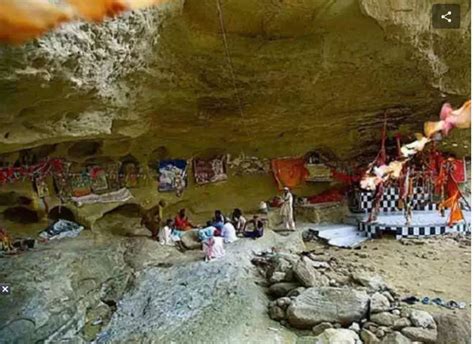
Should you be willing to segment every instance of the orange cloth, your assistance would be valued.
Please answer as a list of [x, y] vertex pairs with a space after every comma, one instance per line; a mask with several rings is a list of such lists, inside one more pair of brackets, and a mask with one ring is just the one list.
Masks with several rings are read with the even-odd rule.
[[300, 158], [291, 158], [287, 159], [275, 159], [271, 161], [274, 177], [278, 184], [279, 189], [283, 189], [284, 187], [288, 187], [292, 188], [299, 185], [306, 179], [309, 174], [305, 166], [305, 160]]
[[440, 208], [450, 208], [451, 210], [448, 225], [451, 226], [455, 223], [461, 220], [463, 220], [463, 214], [461, 209], [460, 206], [459, 200], [461, 196], [459, 191], [458, 190], [455, 194], [444, 201], [440, 204]]
[[58, 5], [51, 3], [47, 0], [0, 0], [0, 42], [15, 43], [21, 43], [41, 35], [65, 22], [81, 19], [98, 22], [109, 16], [115, 16], [120, 14], [125, 11], [143, 8], [153, 5], [164, 3], [170, 0], [68, 0], [63, 3]]

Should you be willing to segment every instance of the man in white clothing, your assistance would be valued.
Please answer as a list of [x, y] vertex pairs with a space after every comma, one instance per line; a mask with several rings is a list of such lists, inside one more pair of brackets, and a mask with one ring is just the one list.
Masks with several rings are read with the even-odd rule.
[[230, 221], [226, 219], [226, 221], [222, 229], [221, 235], [224, 239], [224, 242], [227, 243], [231, 243], [237, 240], [236, 230], [234, 226]]
[[295, 225], [293, 213], [293, 196], [290, 191], [288, 187], [284, 187], [283, 199], [283, 203], [280, 209], [280, 215], [282, 216], [285, 229], [290, 230], [295, 230]]

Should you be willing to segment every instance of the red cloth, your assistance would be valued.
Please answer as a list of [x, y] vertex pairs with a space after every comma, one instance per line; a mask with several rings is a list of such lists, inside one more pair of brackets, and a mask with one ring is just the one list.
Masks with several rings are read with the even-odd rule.
[[331, 172], [332, 174], [332, 178], [337, 181], [341, 183], [350, 185], [353, 183], [359, 182], [361, 178], [360, 176], [349, 175], [345, 173], [341, 172], [336, 171], [338, 170], [333, 169]]
[[458, 183], [462, 183], [466, 182], [465, 168], [463, 159], [457, 159], [452, 162], [453, 166], [453, 172], [452, 172], [454, 180]]
[[320, 194], [313, 196], [311, 196], [307, 198], [309, 203], [314, 204], [321, 203], [334, 202], [338, 202], [343, 200], [344, 194], [343, 190], [339, 189], [332, 189], [324, 191]]
[[183, 218], [181, 218], [178, 214], [175, 218], [174, 223], [176, 229], [184, 231], [191, 229], [192, 227], [187, 217]]
[[305, 160], [301, 158], [290, 158], [286, 159], [274, 159], [271, 163], [274, 176], [280, 190], [286, 187], [292, 188], [299, 185], [306, 179], [309, 174], [305, 166]]
[[42, 179], [48, 175], [52, 173], [59, 173], [63, 172], [63, 161], [59, 159], [48, 159], [41, 162], [37, 164], [29, 166], [11, 167], [0, 168], [0, 185], [9, 182], [14, 182], [18, 180], [23, 177], [27, 177], [33, 179], [34, 177]]

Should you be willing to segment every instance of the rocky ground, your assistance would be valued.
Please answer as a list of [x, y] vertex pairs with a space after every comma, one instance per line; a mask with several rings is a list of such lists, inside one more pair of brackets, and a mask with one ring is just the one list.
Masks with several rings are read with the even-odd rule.
[[[280, 252], [270, 252], [260, 257], [255, 257], [253, 261], [267, 281], [268, 293], [273, 299], [269, 303], [269, 316], [285, 326], [302, 330], [298, 341], [304, 343], [425, 343], [470, 343], [470, 237], [454, 234], [426, 240], [378, 240], [369, 242], [359, 250], [340, 250], [326, 247], [319, 243], [311, 242], [306, 246], [311, 250], [297, 255]], [[445, 301], [454, 300], [465, 305], [462, 309], [450, 309], [434, 304], [423, 305], [419, 302], [411, 304], [402, 301], [411, 296], [435, 298], [439, 297]]]
[[[421, 244], [416, 241], [397, 242], [393, 240], [372, 241], [360, 250], [337, 250], [316, 242], [302, 243], [302, 229], [287, 236], [270, 231], [260, 240], [241, 240], [228, 247], [226, 257], [220, 261], [205, 263], [199, 250], [193, 250], [182, 253], [173, 248], [163, 247], [147, 238], [137, 219], [116, 215], [98, 223], [94, 231], [83, 231], [79, 237], [39, 245], [32, 251], [0, 259], [0, 280], [11, 283], [14, 295], [0, 298], [0, 308], [10, 310], [0, 313], [0, 343], [54, 342], [81, 343], [95, 341], [99, 343], [300, 343], [349, 343], [409, 343], [409, 338], [439, 343], [468, 343], [468, 325], [463, 325], [470, 312], [469, 279], [469, 241], [461, 238], [431, 239]], [[405, 306], [398, 300], [406, 295], [437, 297], [467, 302], [467, 309], [453, 311], [437, 306]], [[455, 341], [447, 335], [455, 335], [465, 341]], [[419, 282], [413, 281], [415, 276], [424, 276]], [[409, 266], [400, 265], [402, 258], [408, 262]], [[441, 258], [427, 260], [423, 255]], [[446, 328], [457, 329], [448, 334]]]

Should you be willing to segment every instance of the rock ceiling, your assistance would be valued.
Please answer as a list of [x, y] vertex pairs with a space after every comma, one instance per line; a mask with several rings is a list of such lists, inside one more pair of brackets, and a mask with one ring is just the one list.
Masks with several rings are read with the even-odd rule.
[[[216, 0], [180, 0], [161, 7], [129, 14], [98, 26], [80, 23], [69, 25], [39, 40], [21, 47], [0, 47], [0, 153], [42, 145], [85, 140], [99, 140], [104, 142], [103, 155], [130, 153], [142, 159], [159, 147], [171, 155], [189, 156], [206, 152], [244, 152], [251, 155], [276, 156], [299, 154], [316, 147], [328, 147], [341, 158], [352, 158], [375, 150], [386, 110], [390, 129], [409, 133], [421, 129], [423, 120], [436, 117], [444, 100], [459, 106], [470, 95], [470, 5], [468, 0], [458, 1], [463, 9], [462, 28], [458, 30], [434, 30], [430, 29], [431, 5], [434, 1], [382, 0], [219, 0], [229, 50], [225, 49]], [[463, 148], [469, 137], [469, 133], [459, 131], [453, 139]]]

